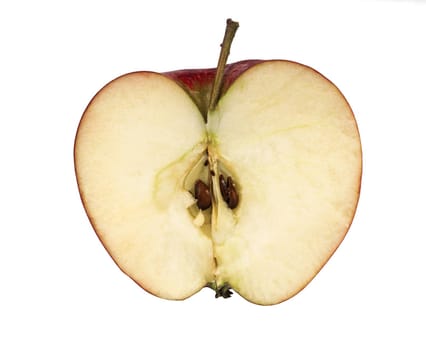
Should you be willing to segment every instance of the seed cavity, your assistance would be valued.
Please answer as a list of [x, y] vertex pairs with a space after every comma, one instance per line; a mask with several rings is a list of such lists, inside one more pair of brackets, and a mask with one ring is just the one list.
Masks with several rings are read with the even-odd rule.
[[226, 181], [225, 182], [225, 177], [221, 174], [219, 177], [219, 183], [221, 194], [224, 200], [228, 205], [229, 209], [233, 209], [237, 207], [239, 202], [239, 197], [234, 183], [231, 176], [227, 177]]
[[196, 203], [199, 209], [204, 210], [209, 209], [212, 203], [212, 202], [210, 190], [208, 186], [201, 180], [197, 180], [195, 183], [194, 190], [194, 196], [197, 201]]

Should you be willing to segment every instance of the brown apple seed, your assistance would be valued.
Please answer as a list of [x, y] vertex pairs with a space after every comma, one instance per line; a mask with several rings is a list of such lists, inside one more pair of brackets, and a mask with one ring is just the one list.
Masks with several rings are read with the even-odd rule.
[[221, 194], [225, 202], [228, 203], [229, 199], [228, 193], [227, 184], [223, 175], [221, 174], [219, 177], [219, 182]]
[[219, 177], [219, 184], [221, 193], [224, 200], [228, 205], [229, 209], [233, 209], [237, 207], [239, 202], [239, 197], [234, 183], [232, 179], [232, 177], [228, 176], [226, 182], [224, 176], [221, 174]]
[[211, 205], [212, 201], [211, 200], [211, 196], [209, 188], [203, 181], [199, 180], [197, 180], [194, 187], [194, 195], [196, 200], [197, 198], [197, 205], [199, 209], [204, 210], [208, 209]]
[[227, 185], [228, 199], [227, 203], [229, 208], [232, 209], [236, 208], [239, 202], [239, 197], [235, 187], [235, 185], [230, 176], [228, 176], [227, 181]]

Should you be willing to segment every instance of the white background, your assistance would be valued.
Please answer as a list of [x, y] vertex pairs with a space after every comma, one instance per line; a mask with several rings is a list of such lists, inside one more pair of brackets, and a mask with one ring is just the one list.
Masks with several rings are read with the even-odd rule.
[[[419, 1], [326, 2], [244, 1], [130, 1], [68, 2], [40, 1], [4, 1], [0, 6], [0, 180], [0, 349], [214, 349], [218, 348], [305, 349], [426, 349], [426, 223], [426, 173], [425, 169], [426, 137], [426, 3]], [[146, 293], [119, 271], [99, 242], [86, 217], [78, 195], [73, 166], [73, 141], [80, 116], [93, 94], [115, 76], [134, 70], [168, 71], [183, 68], [215, 66], [227, 16], [240, 22], [229, 61], [251, 58], [285, 58], [311, 65], [332, 80], [347, 97], [357, 117], [364, 150], [364, 173], [361, 197], [355, 220], [345, 240], [326, 266], [306, 289], [285, 303], [270, 307], [255, 306], [236, 296], [227, 300], [215, 300], [212, 291], [206, 290], [183, 302], [164, 301]]]

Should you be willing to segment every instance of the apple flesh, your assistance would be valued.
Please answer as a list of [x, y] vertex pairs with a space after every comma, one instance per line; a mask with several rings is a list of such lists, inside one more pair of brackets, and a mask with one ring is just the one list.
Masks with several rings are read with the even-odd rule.
[[[290, 61], [278, 60], [266, 61], [252, 60], [239, 62], [226, 66], [222, 91], [217, 107], [210, 111], [208, 105], [216, 70], [187, 70], [167, 73], [141, 72], [130, 73], [113, 80], [98, 92], [83, 114], [76, 137], [74, 154], [77, 180], [84, 207], [99, 238], [120, 269], [147, 291], [162, 298], [177, 300], [185, 299], [206, 286], [213, 287], [220, 296], [229, 296], [230, 287], [251, 302], [264, 305], [276, 304], [290, 298], [306, 286], [328, 260], [343, 239], [353, 219], [358, 201], [361, 179], [361, 144], [355, 119], [349, 104], [335, 85], [312, 68]], [[198, 180], [206, 184], [211, 198], [211, 207], [199, 209], [194, 188]], [[237, 205], [231, 207], [221, 190], [221, 179], [231, 178]]]

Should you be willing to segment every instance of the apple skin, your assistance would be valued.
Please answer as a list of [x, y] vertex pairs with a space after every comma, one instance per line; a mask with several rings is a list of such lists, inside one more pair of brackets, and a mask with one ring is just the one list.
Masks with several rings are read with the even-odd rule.
[[[185, 89], [185, 90], [191, 97], [199, 108], [206, 122], [210, 97], [216, 73], [216, 68], [211, 68], [209, 69], [186, 69], [161, 73], [164, 75], [172, 79]], [[254, 59], [250, 60], [245, 60], [226, 65], [224, 73], [221, 95], [223, 95], [237, 78], [248, 69], [263, 61], [261, 60]]]

